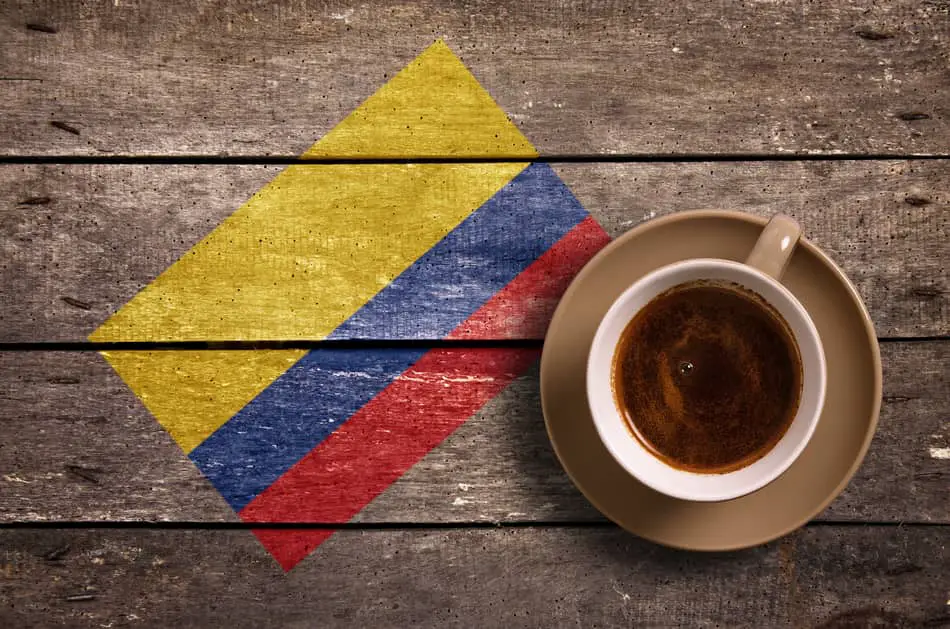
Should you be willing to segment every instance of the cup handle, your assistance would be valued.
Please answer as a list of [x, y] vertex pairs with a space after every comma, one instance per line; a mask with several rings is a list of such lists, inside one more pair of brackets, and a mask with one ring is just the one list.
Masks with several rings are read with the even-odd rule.
[[801, 236], [801, 228], [795, 220], [785, 214], [775, 214], [765, 227], [745, 263], [766, 274], [776, 280], [780, 281]]

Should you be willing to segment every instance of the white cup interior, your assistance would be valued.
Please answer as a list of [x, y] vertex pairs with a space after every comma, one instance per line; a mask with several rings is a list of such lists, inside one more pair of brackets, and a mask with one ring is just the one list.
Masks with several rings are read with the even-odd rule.
[[[826, 383], [826, 364], [818, 332], [804, 308], [784, 286], [752, 267], [732, 261], [713, 259], [693, 259], [663, 267], [640, 279], [617, 299], [602, 320], [595, 335], [587, 364], [587, 391], [589, 404], [598, 434], [610, 453], [627, 472], [655, 490], [680, 499], [695, 501], [719, 501], [732, 499], [756, 491], [781, 475], [803, 451], [817, 426], [824, 400]], [[797, 414], [783, 437], [766, 455], [743, 468], [720, 474], [697, 473], [674, 468], [650, 453], [634, 436], [617, 406], [612, 383], [614, 355], [624, 329], [634, 316], [656, 296], [677, 285], [698, 280], [733, 282], [759, 295], [775, 308], [788, 323], [799, 349], [803, 367], [803, 389]]]

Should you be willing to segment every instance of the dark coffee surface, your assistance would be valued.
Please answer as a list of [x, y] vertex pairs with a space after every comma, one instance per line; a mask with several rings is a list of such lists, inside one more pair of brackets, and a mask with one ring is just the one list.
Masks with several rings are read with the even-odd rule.
[[704, 282], [679, 285], [654, 298], [626, 327], [615, 355], [613, 382], [616, 399], [636, 437], [660, 458], [677, 468], [706, 473], [723, 473], [748, 465], [766, 454], [782, 438], [797, 411], [802, 387], [802, 369], [798, 348], [784, 319], [759, 297], [737, 286]]

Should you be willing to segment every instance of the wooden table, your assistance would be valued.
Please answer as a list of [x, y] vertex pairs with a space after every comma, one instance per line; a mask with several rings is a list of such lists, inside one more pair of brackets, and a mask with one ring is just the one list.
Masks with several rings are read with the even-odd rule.
[[[950, 333], [948, 224], [950, 220], [950, 6], [942, 0], [710, 3], [598, 3], [561, 1], [531, 8], [496, 2], [153, 2], [11, 2], [0, 5], [0, 586], [0, 626], [474, 626], [950, 627]], [[793, 215], [850, 276], [866, 301], [879, 334], [886, 381], [879, 430], [862, 468], [845, 492], [817, 520], [782, 540], [738, 553], [698, 554], [664, 549], [626, 534], [600, 516], [569, 483], [549, 447], [539, 407], [536, 359], [551, 306], [577, 266], [607, 240], [655, 216], [703, 206]], [[389, 283], [530, 164], [549, 192], [564, 183], [591, 218], [587, 230], [526, 289], [502, 289], [538, 255], [495, 243], [508, 231], [555, 231], [543, 250], [566, 236], [527, 187], [514, 188], [507, 218], [443, 251], [465, 274], [431, 275], [426, 265], [401, 294]], [[361, 325], [346, 319], [379, 291], [397, 296]], [[276, 478], [303, 456], [295, 484]], [[486, 317], [449, 308], [469, 299]], [[245, 410], [267, 396], [274, 397], [268, 413]], [[261, 507], [261, 493], [279, 498], [272, 509]]]

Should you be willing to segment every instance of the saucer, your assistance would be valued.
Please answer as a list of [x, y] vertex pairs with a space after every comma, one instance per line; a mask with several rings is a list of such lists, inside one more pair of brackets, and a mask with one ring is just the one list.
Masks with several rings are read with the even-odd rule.
[[546, 336], [541, 363], [541, 397], [547, 431], [561, 464], [578, 489], [604, 515], [628, 531], [659, 544], [685, 549], [715, 551], [739, 549], [765, 543], [795, 530], [820, 513], [847, 485], [865, 456], [877, 425], [882, 391], [882, 367], [874, 327], [858, 293], [838, 267], [814, 245], [802, 238], [781, 281], [809, 311], [821, 338], [827, 361], [827, 394], [822, 414], [812, 440], [794, 464], [776, 480], [751, 494], [724, 502], [698, 503], [672, 498], [646, 487], [623, 470], [599, 440], [586, 400], [585, 376], [588, 353], [599, 322], [614, 300], [628, 287], [649, 271], [674, 262], [699, 257], [745, 261], [767, 221], [763, 218], [732, 211], [705, 210], [679, 213], [649, 221], [616, 239], [593, 258], [576, 277], [560, 301]]

